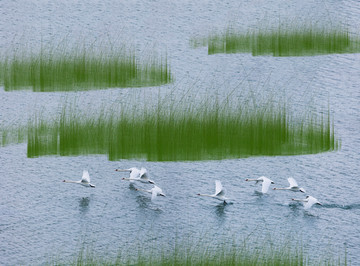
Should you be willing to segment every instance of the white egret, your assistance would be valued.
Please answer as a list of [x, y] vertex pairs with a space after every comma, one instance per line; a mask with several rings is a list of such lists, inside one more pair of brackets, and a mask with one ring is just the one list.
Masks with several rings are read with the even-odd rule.
[[131, 182], [138, 181], [144, 183], [156, 184], [155, 183], [154, 181], [149, 179], [147, 172], [148, 171], [144, 168], [139, 169], [135, 167], [131, 167], [133, 168], [125, 169], [117, 169], [114, 171], [125, 172], [130, 172], [130, 174], [129, 178], [122, 178], [122, 180], [127, 180]]
[[83, 172], [82, 179], [78, 181], [67, 180], [63, 180], [63, 182], [70, 183], [74, 183], [83, 185], [83, 186], [95, 188], [95, 185], [91, 184], [90, 182], [90, 178], [89, 174], [87, 170], [83, 170]]
[[267, 192], [269, 188], [270, 184], [274, 184], [274, 182], [270, 179], [264, 176], [261, 176], [261, 177], [254, 179], [247, 179], [244, 181], [256, 181], [256, 185], [258, 182], [262, 182], [262, 191], [260, 192], [264, 193], [268, 193]]
[[142, 191], [147, 192], [152, 194], [151, 200], [155, 200], [157, 196], [161, 196], [166, 197], [166, 196], [163, 192], [161, 188], [155, 185], [154, 186], [153, 188], [149, 190], [138, 188], [135, 189], [138, 191]]
[[296, 192], [300, 191], [301, 192], [305, 193], [306, 192], [304, 188], [299, 187], [295, 179], [291, 177], [287, 179], [289, 180], [288, 181], [290, 185], [291, 186], [284, 188], [272, 188], [275, 190], [290, 190]]
[[322, 205], [317, 199], [311, 196], [308, 196], [304, 199], [291, 199], [294, 201], [303, 202], [304, 208], [305, 209], [307, 209], [311, 208], [314, 204], [321, 205]]
[[226, 190], [223, 187], [220, 181], [218, 180], [216, 180], [215, 183], [215, 194], [198, 194], [196, 195], [210, 197], [217, 199], [226, 203], [226, 199], [227, 200], [229, 199], [225, 197]]

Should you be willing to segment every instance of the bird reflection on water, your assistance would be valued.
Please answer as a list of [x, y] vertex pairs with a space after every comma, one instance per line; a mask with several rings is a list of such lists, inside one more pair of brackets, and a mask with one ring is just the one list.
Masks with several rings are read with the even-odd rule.
[[220, 218], [224, 218], [225, 216], [225, 209], [228, 204], [224, 203], [221, 203], [215, 206], [215, 211], [216, 215]]
[[129, 189], [133, 191], [136, 191], [136, 186], [132, 183], [129, 184]]
[[144, 195], [137, 195], [136, 200], [137, 204], [138, 203], [139, 208], [143, 213], [145, 210], [149, 210], [159, 214], [163, 212], [159, 207], [152, 204], [151, 198], [148, 197]]
[[91, 197], [83, 197], [79, 199], [79, 204], [80, 212], [83, 213], [87, 212], [89, 208], [90, 198]]

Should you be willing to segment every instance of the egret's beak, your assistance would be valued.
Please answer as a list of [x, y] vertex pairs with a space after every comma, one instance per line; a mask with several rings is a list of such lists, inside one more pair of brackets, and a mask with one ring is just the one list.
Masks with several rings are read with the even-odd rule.
[[122, 172], [130, 172], [130, 170], [126, 169], [115, 169], [115, 171]]

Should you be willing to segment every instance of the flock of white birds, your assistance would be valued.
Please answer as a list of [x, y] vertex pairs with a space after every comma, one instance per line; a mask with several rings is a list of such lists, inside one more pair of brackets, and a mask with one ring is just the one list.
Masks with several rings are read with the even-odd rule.
[[[289, 187], [281, 188], [273, 188], [273, 190], [289, 190], [295, 192], [299, 192], [306, 193], [305, 189], [299, 186], [297, 182], [294, 178], [290, 177], [287, 179], [289, 183]], [[244, 181], [255, 181], [257, 185], [258, 182], [262, 182], [262, 193], [267, 193], [268, 190], [271, 184], [275, 183], [270, 179], [264, 176], [262, 176], [256, 179], [247, 179]], [[302, 202], [303, 202], [304, 208], [304, 209], [308, 209], [312, 207], [314, 204], [321, 205], [322, 205], [317, 199], [309, 195], [304, 199], [292, 199], [293, 201]]]
[[[151, 194], [151, 200], [155, 200], [157, 196], [166, 197], [161, 188], [157, 186], [153, 180], [149, 179], [149, 177], [146, 169], [144, 168], [139, 169], [134, 167], [127, 169], [115, 169], [115, 171], [122, 172], [129, 172], [130, 174], [128, 178], [122, 178], [122, 180], [126, 180], [132, 183], [135, 182], [139, 182], [154, 185], [150, 190], [139, 188], [135, 189], [138, 191], [143, 191]], [[218, 200], [223, 201], [225, 205], [229, 199], [225, 196], [226, 190], [222, 185], [220, 181], [216, 179], [215, 184], [215, 194], [198, 194], [196, 195], [214, 198]], [[264, 176], [260, 177], [255, 179], [247, 179], [244, 181], [255, 181], [257, 185], [260, 181], [262, 185], [261, 193], [265, 194], [268, 192], [270, 185], [275, 183], [272, 180]], [[273, 190], [289, 190], [289, 191], [306, 193], [305, 189], [299, 186], [294, 178], [288, 177], [289, 187], [279, 188], [273, 188]], [[88, 187], [95, 188], [95, 185], [90, 183], [90, 177], [88, 171], [84, 169], [82, 179], [78, 181], [67, 180], [63, 180], [63, 182], [70, 183], [74, 183], [82, 185]], [[302, 202], [304, 206], [304, 209], [309, 209], [315, 204], [322, 205], [317, 199], [309, 195], [304, 199], [292, 199], [293, 201]]]

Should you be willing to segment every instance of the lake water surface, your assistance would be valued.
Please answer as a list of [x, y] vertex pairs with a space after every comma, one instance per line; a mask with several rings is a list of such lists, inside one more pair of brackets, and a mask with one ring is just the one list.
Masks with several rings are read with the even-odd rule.
[[[56, 40], [122, 41], [136, 46], [137, 51], [144, 56], [156, 51], [160, 54], [167, 54], [175, 79], [174, 83], [160, 88], [120, 89], [65, 93], [33, 93], [28, 91], [6, 92], [0, 87], [0, 124], [24, 124], [36, 111], [53, 115], [65, 100], [76, 98], [80, 109], [114, 104], [118, 101], [131, 101], [138, 95], [146, 96], [172, 92], [181, 95], [190, 90], [200, 98], [204, 96], [227, 95], [237, 87], [235, 96], [244, 97], [249, 94], [260, 100], [270, 96], [279, 101], [285, 100], [295, 113], [329, 107], [334, 118], [335, 132], [341, 140], [341, 150], [316, 155], [263, 157], [229, 160], [189, 162], [150, 162], [134, 160], [108, 161], [106, 156], [98, 155], [71, 157], [50, 156], [30, 159], [26, 155], [26, 144], [15, 144], [0, 148], [0, 265], [34, 265], [43, 264], [57, 257], [64, 258], [77, 255], [82, 246], [95, 250], [97, 254], [115, 256], [120, 249], [137, 244], [145, 246], [172, 244], [179, 238], [225, 239], [231, 237], [239, 241], [253, 234], [255, 239], [261, 239], [269, 235], [273, 241], [290, 238], [303, 243], [307, 253], [312, 257], [337, 256], [347, 251], [352, 265], [360, 265], [360, 183], [359, 179], [360, 143], [360, 54], [352, 54], [279, 58], [267, 56], [254, 57], [248, 54], [221, 54], [208, 56], [206, 48], [191, 49], [189, 42], [192, 36], [205, 36], [212, 31], [223, 30], [230, 24], [244, 30], [266, 25], [278, 25], [279, 21], [311, 21], [322, 24], [345, 25], [355, 34], [360, 27], [360, 3], [356, 1], [213, 1], [78, 1], [0, 1], [0, 54], [12, 50], [16, 41], [33, 47]], [[265, 196], [255, 192], [261, 188], [244, 180], [262, 175], [269, 176], [279, 187], [288, 186], [286, 178], [293, 176], [308, 193], [324, 204], [304, 212], [302, 206], [291, 204], [291, 197], [306, 197], [289, 191], [271, 191]], [[147, 167], [151, 176], [168, 196], [151, 203], [149, 195], [137, 191], [121, 178], [126, 176], [113, 170], [127, 167]], [[198, 197], [196, 193], [213, 193], [215, 179], [221, 180], [233, 203], [225, 206], [212, 199]], [[82, 169], [87, 169], [96, 188], [92, 189], [60, 182], [64, 179], [81, 179]]]

